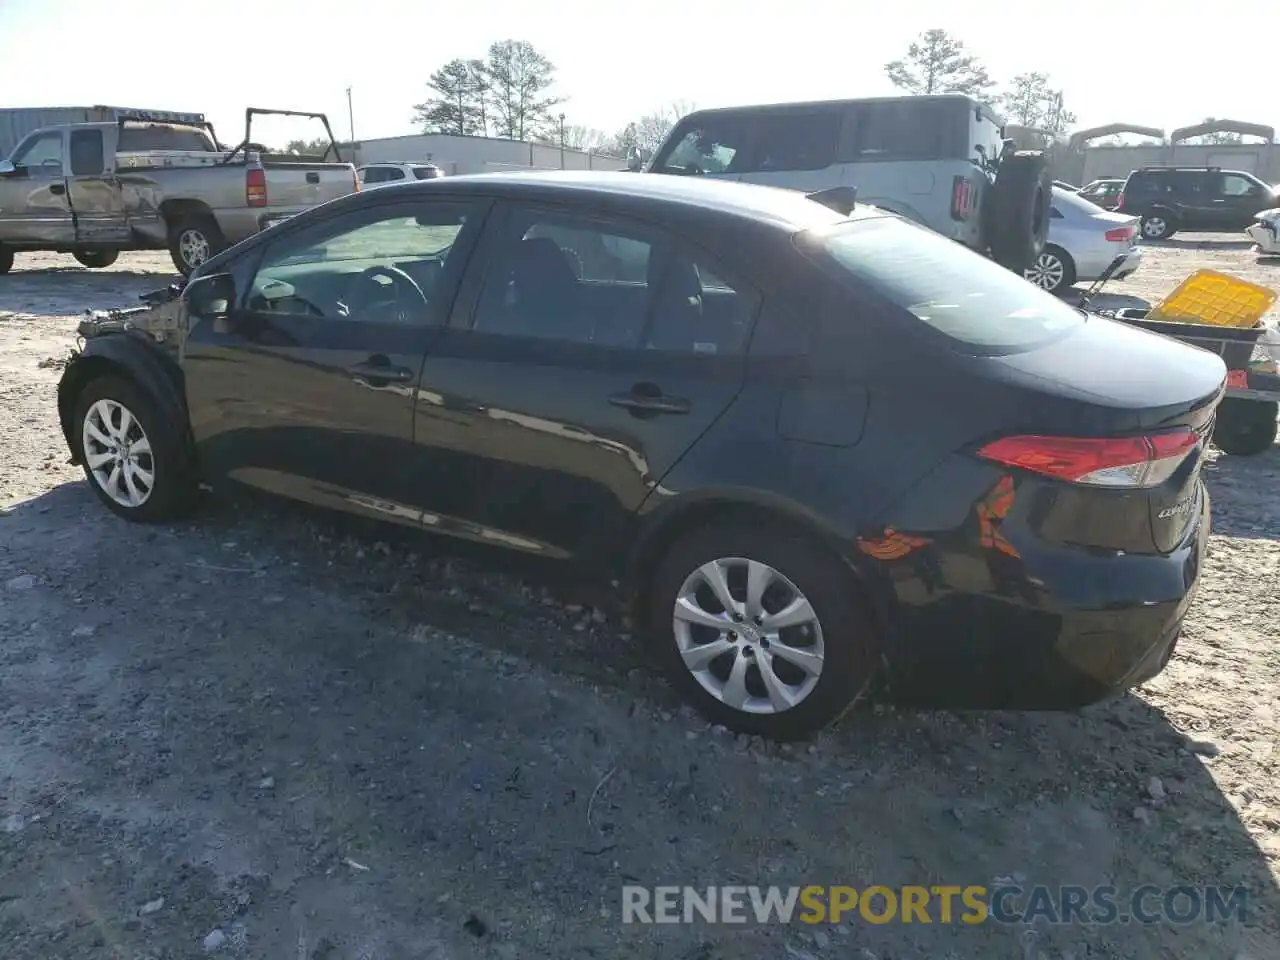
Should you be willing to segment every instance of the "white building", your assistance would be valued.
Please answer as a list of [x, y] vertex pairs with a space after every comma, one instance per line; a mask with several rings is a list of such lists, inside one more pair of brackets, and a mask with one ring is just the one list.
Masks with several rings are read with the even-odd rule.
[[[589, 153], [538, 143], [487, 137], [438, 134], [422, 134], [357, 141], [354, 145], [356, 166], [379, 162], [429, 162], [439, 167], [448, 175], [495, 172], [522, 169], [556, 170], [561, 169], [617, 171], [626, 168], [625, 159]], [[350, 144], [341, 144], [343, 158], [349, 158]]]

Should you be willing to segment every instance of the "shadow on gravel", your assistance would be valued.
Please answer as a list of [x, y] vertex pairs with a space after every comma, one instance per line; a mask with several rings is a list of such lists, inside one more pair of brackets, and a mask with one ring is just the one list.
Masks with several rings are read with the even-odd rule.
[[1231, 537], [1249, 539], [1280, 540], [1280, 445], [1273, 445], [1270, 451], [1252, 456], [1233, 456], [1221, 454], [1204, 468], [1204, 476], [1212, 501], [1212, 527], [1215, 534]]
[[[436, 544], [379, 528], [376, 538], [347, 536], [360, 526], [248, 501], [218, 506], [193, 523], [165, 529], [131, 525], [108, 515], [81, 482], [60, 487], [0, 517], [0, 583], [24, 573], [34, 579], [0, 614], [10, 638], [0, 649], [1, 740], [51, 751], [45, 763], [9, 764], [6, 816], [29, 793], [44, 818], [0, 850], [0, 875], [23, 880], [12, 892], [0, 930], [14, 936], [12, 956], [76, 956], [105, 941], [124, 953], [163, 949], [186, 955], [215, 925], [242, 934], [258, 956], [384, 956], [754, 958], [945, 956], [993, 958], [1278, 956], [1280, 895], [1266, 859], [1211, 776], [1213, 747], [1189, 741], [1168, 717], [1132, 696], [1072, 714], [955, 713], [866, 709], [810, 747], [781, 748], [717, 733], [679, 709], [611, 619], [552, 599], [555, 589]], [[622, 926], [619, 889], [624, 884], [807, 884], [1116, 886], [1121, 910], [1140, 887], [1247, 887], [1245, 923], [1062, 925], [845, 923], [822, 927]], [[167, 898], [158, 921], [136, 922], [139, 903]]]

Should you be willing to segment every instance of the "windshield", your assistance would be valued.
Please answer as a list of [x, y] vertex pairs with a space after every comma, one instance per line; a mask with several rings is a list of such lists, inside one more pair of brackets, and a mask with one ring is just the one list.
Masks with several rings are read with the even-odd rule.
[[1086, 322], [1083, 314], [1014, 273], [948, 239], [895, 217], [885, 217], [847, 223], [813, 234], [819, 248], [848, 273], [940, 333], [983, 354], [1029, 349], [1047, 343]]

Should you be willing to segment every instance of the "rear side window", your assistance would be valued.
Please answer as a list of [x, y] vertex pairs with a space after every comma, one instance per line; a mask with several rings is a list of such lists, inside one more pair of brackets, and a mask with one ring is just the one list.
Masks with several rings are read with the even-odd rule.
[[417, 180], [435, 179], [442, 176], [440, 169], [431, 165], [417, 165], [412, 168], [413, 174]]
[[104, 143], [102, 130], [72, 130], [70, 137], [70, 155], [72, 176], [102, 174], [104, 167]]
[[964, 133], [968, 133], [968, 109], [961, 101], [954, 104], [943, 102], [914, 103], [912, 97], [900, 100], [858, 104], [852, 108], [855, 127], [854, 160], [863, 162], [953, 159], [967, 157], [972, 147], [961, 142], [959, 136], [962, 121]]
[[759, 116], [755, 122], [755, 145], [753, 161], [744, 171], [782, 171], [823, 169], [835, 163], [839, 130], [839, 115], [833, 111], [802, 113], [782, 113]]
[[[1022, 277], [938, 234], [894, 217], [885, 217], [844, 224], [812, 236], [820, 256], [828, 257], [842, 270], [938, 332], [981, 355], [1030, 349], [1052, 341], [1085, 322], [1080, 312], [1025, 281]], [[812, 247], [805, 237], [801, 249]]]

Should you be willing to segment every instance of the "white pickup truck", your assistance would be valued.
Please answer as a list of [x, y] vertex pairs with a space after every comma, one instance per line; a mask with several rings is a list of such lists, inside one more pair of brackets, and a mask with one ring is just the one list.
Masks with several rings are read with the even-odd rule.
[[[125, 115], [113, 122], [60, 124], [30, 132], [0, 164], [0, 275], [11, 269], [15, 252], [41, 250], [71, 253], [86, 267], [108, 267], [123, 250], [168, 249], [183, 276], [217, 252], [303, 210], [359, 189], [355, 168], [348, 162], [323, 162], [339, 155], [325, 115], [249, 108], [246, 112], [245, 140], [231, 150], [221, 147], [208, 123], [159, 121], [143, 114]], [[266, 113], [321, 119], [331, 145], [321, 158], [268, 154], [249, 139], [253, 117]]]

